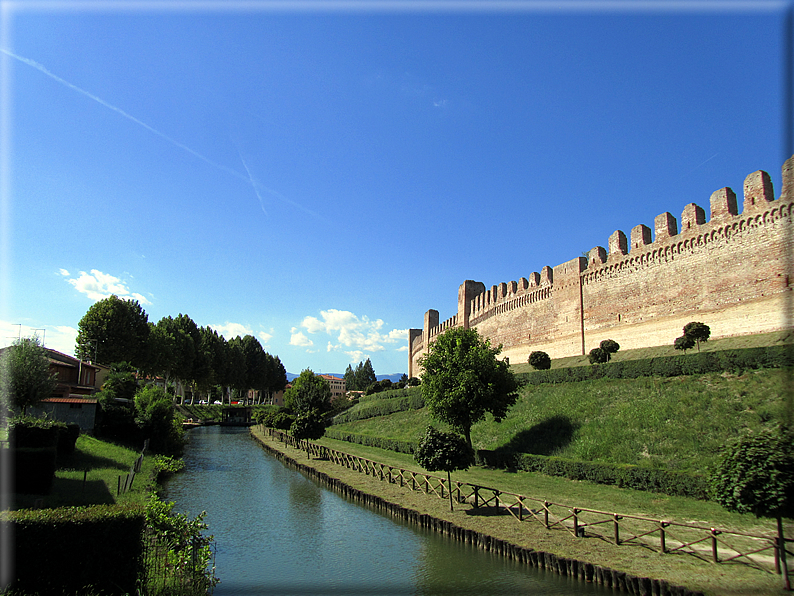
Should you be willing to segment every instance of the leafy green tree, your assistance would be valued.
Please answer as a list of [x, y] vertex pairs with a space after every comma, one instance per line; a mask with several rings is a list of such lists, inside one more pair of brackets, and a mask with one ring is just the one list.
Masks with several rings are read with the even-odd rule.
[[609, 357], [609, 353], [600, 347], [596, 347], [591, 350], [588, 355], [591, 364], [604, 363], [608, 361]]
[[[290, 432], [298, 441], [307, 440], [316, 440], [322, 437], [325, 432], [326, 424], [322, 412], [315, 408], [308, 410], [299, 412], [296, 417], [290, 428]], [[307, 455], [310, 460], [310, 448], [307, 443]]]
[[48, 354], [35, 335], [31, 338], [21, 338], [3, 351], [0, 357], [0, 389], [3, 395], [3, 408], [8, 408], [16, 413], [24, 414], [28, 408], [51, 396], [56, 387], [56, 379], [50, 372]]
[[349, 364], [343, 376], [345, 382], [345, 386], [347, 391], [355, 391], [359, 389], [356, 383], [355, 373], [353, 369], [351, 364]]
[[701, 322], [690, 322], [684, 326], [683, 331], [685, 336], [690, 338], [696, 342], [698, 350], [701, 342], [707, 342], [710, 336], [710, 330], [709, 326]]
[[143, 433], [144, 437], [150, 439], [150, 449], [156, 452], [169, 455], [181, 455], [184, 445], [184, 433], [181, 423], [175, 416], [175, 407], [171, 396], [160, 387], [153, 385], [149, 385], [142, 389], [135, 395], [136, 423]]
[[[718, 465], [710, 479], [712, 495], [715, 500], [728, 510], [743, 513], [752, 513], [758, 517], [776, 517], [778, 532], [778, 544], [785, 544], [782, 517], [794, 518], [794, 434], [788, 429], [778, 427], [773, 429], [764, 429], [753, 435], [748, 434], [728, 444], [722, 451]], [[783, 564], [786, 590], [791, 589], [786, 563], [785, 550], [781, 549], [781, 560]]]
[[315, 375], [311, 369], [306, 369], [296, 378], [292, 382], [291, 387], [284, 393], [284, 402], [286, 407], [297, 414], [305, 413], [314, 410], [324, 413], [330, 410], [331, 406], [330, 402], [332, 394], [329, 383], [319, 375]]
[[453, 504], [451, 478], [451, 471], [464, 470], [474, 464], [474, 451], [464, 438], [455, 433], [446, 433], [439, 431], [432, 426], [428, 426], [424, 435], [420, 440], [414, 455], [414, 459], [420, 466], [429, 471], [446, 471], [448, 476], [448, 482], [450, 510], [453, 511]]
[[419, 363], [424, 371], [421, 387], [429, 411], [433, 417], [450, 425], [464, 436], [468, 445], [473, 448], [471, 437], [471, 427], [485, 418], [486, 413], [490, 413], [496, 422], [500, 422], [506, 415], [508, 409], [517, 401], [517, 382], [507, 363], [497, 359], [501, 346], [494, 348], [487, 339], [481, 338], [475, 329], [454, 327], [437, 336], [426, 354], [421, 357]]
[[[187, 315], [181, 313], [175, 318], [168, 316], [161, 319], [157, 324], [160, 329], [157, 334], [163, 341], [163, 345], [169, 347], [171, 356], [164, 361], [156, 372], [163, 375], [167, 382], [172, 377], [178, 380], [183, 387], [192, 383], [199, 376], [203, 366], [203, 362], [198, 351], [201, 340], [200, 332], [195, 322]], [[171, 367], [167, 370], [163, 368], [166, 364]], [[185, 396], [183, 391], [181, 397]]]
[[122, 299], [114, 294], [91, 306], [79, 322], [75, 353], [78, 358], [108, 365], [115, 362], [127, 361], [137, 368], [143, 368], [147, 365], [149, 331], [148, 317], [138, 301]]
[[711, 487], [715, 500], [727, 509], [741, 513], [752, 513], [759, 517], [794, 517], [794, 443], [791, 432], [779, 428], [762, 430], [755, 434], [748, 434], [729, 443], [722, 451], [718, 465], [711, 477]]
[[364, 362], [360, 362], [355, 371], [355, 375], [357, 390], [362, 391], [377, 381], [377, 378], [373, 367], [369, 358]]
[[121, 399], [132, 400], [139, 387], [137, 378], [135, 374], [135, 369], [127, 362], [113, 363], [110, 368], [110, 372], [101, 387], [101, 391], [106, 394], [112, 399]]
[[695, 340], [688, 336], [684, 335], [677, 338], [674, 342], [674, 349], [681, 350], [685, 353], [687, 349], [690, 349], [695, 346]]
[[534, 369], [539, 370], [547, 370], [551, 368], [551, 359], [547, 353], [542, 351], [534, 351], [530, 353], [528, 358], [528, 362]]
[[620, 348], [619, 344], [615, 341], [611, 339], [608, 339], [601, 341], [599, 346], [607, 355], [607, 361], [611, 360], [611, 355], [617, 352]]

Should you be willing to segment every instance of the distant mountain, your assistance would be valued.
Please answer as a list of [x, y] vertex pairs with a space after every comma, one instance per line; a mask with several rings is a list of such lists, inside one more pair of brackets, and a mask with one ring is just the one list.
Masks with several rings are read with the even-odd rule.
[[[376, 375], [377, 380], [389, 379], [394, 383], [398, 382], [404, 373], [394, 373], [387, 375]], [[288, 382], [290, 382], [300, 375], [292, 373], [287, 372], [286, 375]], [[336, 377], [344, 378], [344, 373], [321, 373], [324, 374], [329, 374]]]

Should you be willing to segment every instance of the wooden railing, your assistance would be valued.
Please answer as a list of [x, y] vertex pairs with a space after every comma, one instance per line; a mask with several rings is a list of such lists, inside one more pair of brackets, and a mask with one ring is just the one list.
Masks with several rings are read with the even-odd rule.
[[683, 553], [716, 563], [742, 563], [758, 569], [783, 575], [789, 585], [789, 571], [787, 562], [794, 554], [788, 545], [794, 543], [794, 539], [785, 539], [781, 530], [777, 535], [755, 534], [663, 519], [602, 511], [529, 497], [492, 488], [454, 481], [450, 484], [446, 478], [396, 467], [325, 447], [309, 441], [298, 441], [290, 435], [279, 430], [263, 428], [264, 434], [308, 453], [312, 457], [326, 459], [345, 467], [402, 487], [448, 499], [451, 490], [453, 501], [471, 504], [474, 508], [487, 507], [498, 508], [498, 514], [513, 516], [518, 522], [538, 522], [548, 529], [565, 531], [577, 538], [596, 538], [618, 545], [635, 545], [662, 553]]
[[135, 477], [141, 470], [145, 452], [149, 444], [149, 439], [146, 439], [141, 452], [129, 472], [125, 475], [119, 476], [118, 479], [117, 496], [125, 493], [132, 489], [133, 482]]

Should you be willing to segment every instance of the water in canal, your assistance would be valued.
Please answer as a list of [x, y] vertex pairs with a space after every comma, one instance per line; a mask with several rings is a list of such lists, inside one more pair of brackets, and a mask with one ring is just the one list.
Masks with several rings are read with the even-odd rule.
[[612, 590], [535, 569], [399, 521], [348, 500], [287, 467], [261, 449], [244, 428], [214, 426], [192, 429], [185, 455], [186, 470], [167, 482], [167, 499], [177, 502], [175, 509], [193, 515], [206, 510], [206, 520], [217, 543], [216, 573], [222, 582], [215, 588], [214, 595], [310, 596], [377, 595], [387, 596], [478, 595], [511, 595], [556, 596], [613, 594]]

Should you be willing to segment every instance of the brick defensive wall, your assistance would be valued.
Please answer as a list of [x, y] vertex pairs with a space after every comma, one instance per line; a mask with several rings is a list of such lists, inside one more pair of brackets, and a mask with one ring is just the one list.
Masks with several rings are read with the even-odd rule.
[[481, 282], [466, 280], [458, 289], [457, 314], [440, 323], [437, 309], [425, 312], [423, 329], [409, 329], [409, 377], [421, 375], [417, 362], [437, 334], [453, 327], [475, 328], [495, 345], [503, 344], [502, 355], [515, 363], [526, 361], [530, 351], [543, 350], [553, 358], [586, 354], [606, 338], [614, 339], [624, 349], [673, 344], [687, 322], [698, 320], [710, 326], [713, 338], [768, 332], [792, 328], [792, 210], [794, 206], [794, 155], [782, 166], [782, 191], [775, 200], [770, 176], [764, 171], [755, 171], [745, 179], [741, 214], [735, 192], [726, 186], [710, 196], [710, 217], [707, 222], [704, 209], [693, 203], [685, 206], [679, 222], [668, 211], [655, 218], [653, 229], [641, 224], [632, 229], [629, 236], [617, 229], [608, 239], [607, 249], [597, 245], [585, 256], [551, 267], [547, 266], [517, 281], [487, 287]]

